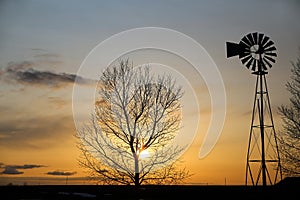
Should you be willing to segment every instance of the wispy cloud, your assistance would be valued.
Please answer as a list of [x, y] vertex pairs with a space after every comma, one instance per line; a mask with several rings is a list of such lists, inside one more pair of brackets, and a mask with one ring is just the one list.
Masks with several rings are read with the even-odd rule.
[[60, 55], [59, 54], [51, 53], [40, 53], [42, 54], [38, 54], [33, 57], [38, 58], [47, 59], [52, 58], [50, 59], [55, 58], [60, 58]]
[[23, 171], [19, 171], [20, 169], [23, 170], [36, 168], [45, 167], [47, 166], [41, 165], [32, 164], [16, 165], [4, 165], [2, 162], [0, 167], [5, 169], [1, 172], [0, 173], [1, 174], [14, 175], [21, 174], [25, 173]]
[[75, 172], [71, 172], [57, 171], [52, 171], [45, 173], [49, 175], [60, 176], [69, 176], [74, 175], [77, 173]]
[[38, 62], [40, 64], [47, 64], [54, 65], [61, 64], [63, 63], [62, 58], [63, 57], [59, 54], [51, 52], [49, 52], [45, 49], [37, 48], [32, 48], [31, 50], [34, 55], [33, 56], [34, 59], [36, 59], [35, 62]]

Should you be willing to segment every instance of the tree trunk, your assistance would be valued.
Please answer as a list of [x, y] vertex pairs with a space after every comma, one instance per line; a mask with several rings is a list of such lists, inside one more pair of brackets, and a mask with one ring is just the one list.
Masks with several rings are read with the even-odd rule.
[[137, 171], [135, 174], [135, 181], [134, 179], [135, 183], [135, 186], [139, 186], [140, 185], [139, 178], [139, 174]]
[[139, 178], [139, 158], [137, 154], [135, 152], [134, 154], [135, 168], [135, 173], [134, 182], [135, 186], [139, 186], [140, 185]]

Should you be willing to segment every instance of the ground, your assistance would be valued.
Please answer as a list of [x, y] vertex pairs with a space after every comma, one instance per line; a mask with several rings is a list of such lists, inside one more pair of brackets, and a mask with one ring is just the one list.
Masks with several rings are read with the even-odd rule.
[[277, 199], [279, 198], [299, 195], [300, 178], [290, 178], [284, 180], [276, 185], [263, 187], [261, 186], [201, 186], [185, 185], [146, 185], [138, 187], [132, 186], [120, 186], [112, 185], [108, 186], [98, 185], [52, 185], [30, 186], [1, 186], [0, 191], [2, 196], [6, 197], [7, 200], [77, 200], [89, 199], [114, 200], [118, 199], [127, 200], [145, 200], [180, 199], [187, 200], [191, 199], [218, 198], [244, 199], [257, 198], [266, 199], [273, 198]]

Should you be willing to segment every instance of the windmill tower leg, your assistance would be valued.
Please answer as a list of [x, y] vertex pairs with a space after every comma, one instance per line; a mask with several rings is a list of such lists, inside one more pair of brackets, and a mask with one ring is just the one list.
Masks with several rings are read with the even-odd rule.
[[256, 82], [254, 104], [252, 114], [252, 118], [249, 139], [247, 156], [246, 173], [246, 185], [250, 184], [253, 185], [272, 185], [281, 180], [282, 177], [280, 161], [277, 142], [277, 138], [274, 126], [273, 119], [268, 92], [266, 79], [265, 75], [266, 73], [261, 72], [256, 74], [257, 76]]

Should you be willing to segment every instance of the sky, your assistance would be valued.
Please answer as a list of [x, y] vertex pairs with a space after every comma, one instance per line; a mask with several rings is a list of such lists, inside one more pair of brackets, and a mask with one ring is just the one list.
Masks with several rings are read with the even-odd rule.
[[[81, 66], [97, 45], [116, 34], [137, 28], [150, 27], [157, 27], [176, 31], [187, 36], [200, 44], [213, 61], [223, 81], [226, 97], [226, 113], [220, 136], [213, 148], [205, 157], [200, 159], [198, 155], [210, 122], [209, 95], [203, 79], [192, 83], [192, 88], [203, 88], [194, 90], [202, 110], [198, 129], [191, 144], [182, 156], [185, 166], [194, 175], [188, 180], [188, 184], [228, 184], [237, 185], [245, 183], [245, 169], [247, 148], [254, 94], [255, 77], [240, 61], [238, 57], [226, 58], [225, 41], [238, 43], [243, 36], [251, 32], [261, 32], [269, 36], [275, 44], [278, 56], [267, 76], [268, 86], [276, 131], [280, 131], [282, 122], [278, 112], [278, 106], [289, 103], [289, 94], [284, 84], [290, 80], [292, 62], [298, 58], [300, 43], [300, 3], [296, 0], [230, 0], [226, 1], [216, 0], [172, 0], [155, 1], [138, 0], [84, 1], [56, 0], [50, 1], [29, 0], [25, 1], [3, 0], [0, 3], [0, 149], [0, 184], [16, 183], [21, 184], [65, 184], [67, 176], [70, 184], [87, 184], [85, 171], [78, 165], [79, 152], [74, 136], [76, 125], [73, 116], [72, 98], [75, 81]], [[151, 52], [145, 51], [130, 54], [140, 63], [159, 61], [172, 65], [172, 56], [157, 51]], [[184, 68], [175, 68], [184, 75], [186, 80], [194, 80], [193, 73], [185, 72]], [[76, 84], [89, 86], [88, 80]], [[138, 60], [140, 53], [147, 58]]]

